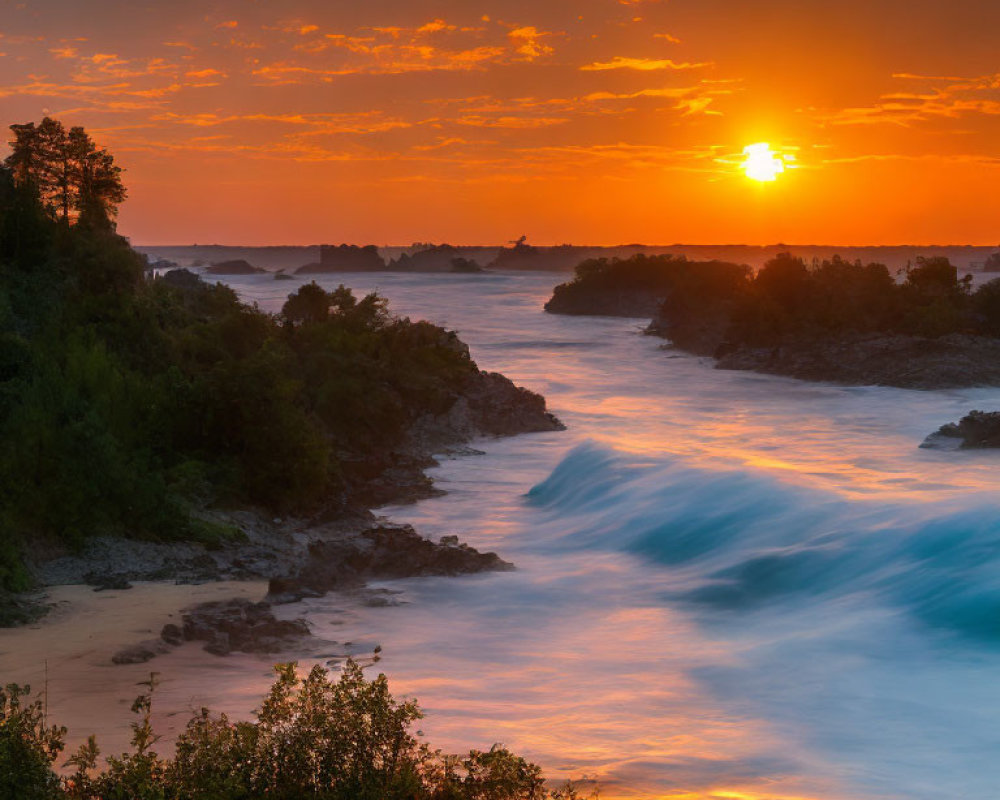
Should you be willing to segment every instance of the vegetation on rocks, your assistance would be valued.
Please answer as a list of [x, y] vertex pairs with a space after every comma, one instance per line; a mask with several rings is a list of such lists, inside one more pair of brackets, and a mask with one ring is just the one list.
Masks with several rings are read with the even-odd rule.
[[721, 281], [733, 284], [746, 279], [748, 268], [721, 262], [692, 262], [681, 256], [666, 255], [652, 256], [639, 254], [627, 259], [598, 258], [585, 260], [577, 266], [573, 280], [556, 286], [552, 297], [544, 308], [551, 313], [620, 316], [653, 316], [667, 297], [683, 292], [705, 291], [711, 281]]
[[39, 125], [14, 126], [13, 153], [0, 168], [0, 441], [0, 592], [24, 590], [30, 582], [22, 561], [25, 549], [73, 548], [94, 534], [212, 541], [233, 535], [230, 528], [203, 522], [195, 512], [207, 504], [254, 505], [282, 514], [342, 506], [392, 462], [386, 455], [404, 447], [414, 422], [446, 413], [479, 382], [493, 379], [481, 372], [454, 334], [433, 325], [392, 316], [384, 298], [373, 294], [357, 299], [347, 287], [328, 292], [313, 283], [302, 287], [276, 316], [241, 303], [231, 288], [207, 284], [183, 269], [153, 280], [142, 257], [115, 231], [114, 218], [125, 191], [112, 155], [96, 150], [81, 128], [68, 133], [48, 118]]
[[959, 278], [957, 269], [944, 257], [918, 258], [901, 275], [893, 276], [883, 264], [852, 262], [836, 257], [807, 265], [803, 259], [782, 253], [766, 263], [755, 276], [746, 266], [717, 261], [695, 262], [668, 256], [582, 262], [573, 281], [558, 287], [546, 308], [560, 313], [634, 314], [654, 306], [651, 331], [671, 340], [676, 347], [698, 354], [717, 357], [719, 366], [784, 374], [802, 378], [925, 388], [1000, 384], [1000, 278], [972, 290], [970, 277]]

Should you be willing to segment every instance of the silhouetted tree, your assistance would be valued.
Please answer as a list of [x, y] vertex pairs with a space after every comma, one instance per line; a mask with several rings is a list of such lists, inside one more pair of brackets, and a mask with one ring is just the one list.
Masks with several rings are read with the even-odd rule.
[[330, 308], [333, 303], [333, 297], [314, 281], [299, 288], [297, 292], [290, 294], [282, 309], [282, 315], [289, 323], [309, 323], [320, 322], [329, 316]]
[[73, 127], [67, 132], [62, 123], [46, 116], [38, 125], [32, 123], [12, 125], [11, 153], [5, 161], [5, 166], [10, 169], [16, 185], [36, 192], [43, 206], [50, 215], [66, 224], [76, 220], [92, 228], [110, 228], [120, 205], [126, 198], [126, 191], [121, 179], [121, 168], [115, 164], [113, 156], [105, 150], [98, 149], [82, 127]]

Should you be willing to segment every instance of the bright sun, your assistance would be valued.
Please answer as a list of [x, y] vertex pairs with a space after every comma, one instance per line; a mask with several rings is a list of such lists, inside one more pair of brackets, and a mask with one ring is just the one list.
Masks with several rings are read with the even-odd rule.
[[755, 143], [744, 148], [745, 161], [741, 165], [747, 177], [753, 180], [764, 182], [774, 182], [778, 175], [784, 173], [786, 168], [784, 158], [772, 151], [768, 143]]

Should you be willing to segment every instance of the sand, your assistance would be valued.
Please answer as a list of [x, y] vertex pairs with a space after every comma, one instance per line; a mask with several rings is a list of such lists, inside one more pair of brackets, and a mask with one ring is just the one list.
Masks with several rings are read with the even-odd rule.
[[68, 727], [67, 754], [93, 732], [104, 755], [120, 753], [129, 743], [132, 702], [153, 670], [159, 674], [160, 684], [154, 697], [154, 726], [162, 738], [158, 750], [171, 753], [173, 740], [192, 714], [202, 706], [248, 719], [269, 684], [274, 657], [240, 654], [218, 657], [204, 652], [200, 643], [186, 643], [144, 664], [114, 665], [110, 659], [120, 648], [156, 637], [165, 623], [179, 623], [182, 609], [199, 603], [234, 598], [263, 599], [268, 586], [265, 581], [178, 585], [166, 583], [136, 583], [131, 590], [94, 592], [90, 586], [57, 586], [46, 591], [53, 610], [37, 624], [13, 629], [0, 629], [0, 683], [30, 684], [34, 693], [48, 685], [48, 721]]

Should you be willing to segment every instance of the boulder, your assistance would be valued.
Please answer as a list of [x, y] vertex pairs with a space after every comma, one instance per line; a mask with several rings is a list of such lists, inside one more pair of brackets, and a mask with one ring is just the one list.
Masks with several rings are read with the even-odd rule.
[[981, 449], [1000, 448], [1000, 412], [986, 412], [974, 410], [957, 422], [944, 425], [925, 439], [920, 447], [939, 449]]
[[184, 640], [206, 642], [204, 650], [215, 655], [225, 655], [233, 651], [249, 653], [276, 653], [300, 647], [311, 635], [308, 625], [304, 620], [278, 620], [271, 611], [271, 605], [266, 602], [255, 603], [245, 599], [236, 599], [202, 604], [184, 612], [182, 634]]
[[144, 642], [129, 646], [120, 650], [112, 656], [112, 662], [117, 665], [137, 664], [147, 662], [155, 657], [168, 651], [168, 649], [163, 642], [155, 641]]

